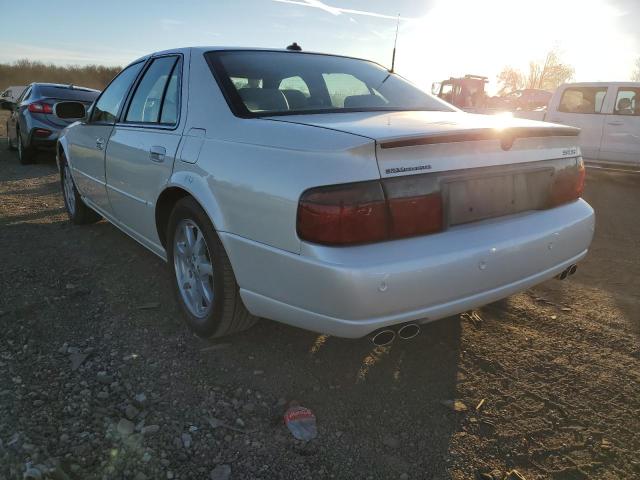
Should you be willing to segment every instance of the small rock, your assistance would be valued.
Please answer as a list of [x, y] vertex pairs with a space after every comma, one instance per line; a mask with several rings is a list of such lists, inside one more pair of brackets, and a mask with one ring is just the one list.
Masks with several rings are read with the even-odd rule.
[[399, 478], [401, 479], [399, 480], [407, 480], [409, 479], [409, 475], [406, 473], [402, 473]]
[[400, 442], [397, 438], [393, 436], [388, 435], [383, 438], [382, 443], [386, 446], [390, 448], [396, 449], [400, 446]]
[[264, 373], [264, 371], [262, 370], [254, 370], [253, 374], [257, 376], [265, 374]]
[[224, 464], [215, 467], [210, 473], [210, 480], [226, 480], [230, 479], [231, 475], [231, 466]]
[[42, 478], [42, 472], [36, 468], [31, 467], [27, 469], [23, 475], [23, 479], [34, 480], [38, 480]]
[[142, 461], [146, 463], [148, 463], [151, 459], [151, 454], [149, 452], [145, 452], [142, 457]]
[[64, 342], [62, 346], [58, 349], [58, 352], [64, 354], [68, 353], [68, 350], [69, 346], [67, 342]]
[[147, 398], [145, 394], [143, 393], [138, 393], [140, 394], [136, 394], [134, 398], [135, 402], [142, 406], [146, 404], [147, 400]]
[[245, 427], [245, 423], [241, 418], [237, 418], [235, 422], [239, 427]]
[[190, 448], [192, 443], [192, 439], [191, 435], [187, 433], [183, 433], [181, 436], [182, 444], [186, 450]]
[[133, 433], [135, 426], [132, 422], [124, 418], [121, 418], [117, 425], [117, 430], [120, 435], [125, 436], [131, 435]]
[[462, 402], [458, 400], [445, 400], [441, 402], [441, 404], [447, 407], [456, 412], [464, 412], [468, 409], [466, 405]]
[[149, 425], [142, 428], [141, 433], [145, 435], [151, 435], [157, 433], [160, 429], [159, 425]]
[[[70, 355], [71, 369], [74, 371], [78, 369], [84, 362], [89, 356], [88, 354], [84, 354], [79, 352], [77, 353], [73, 353]], [[71, 350], [71, 347], [68, 349]]]
[[108, 399], [109, 395], [109, 393], [105, 391], [99, 391], [97, 395], [98, 398], [103, 400]]
[[125, 413], [125, 414], [128, 419], [133, 420], [140, 412], [136, 407], [130, 404], [126, 406]]
[[107, 385], [111, 384], [113, 381], [113, 376], [109, 375], [104, 371], [102, 371], [97, 373], [97, 381], [102, 384]]
[[134, 475], [134, 480], [147, 480], [147, 476], [143, 473], [141, 472], [137, 472], [135, 476]]

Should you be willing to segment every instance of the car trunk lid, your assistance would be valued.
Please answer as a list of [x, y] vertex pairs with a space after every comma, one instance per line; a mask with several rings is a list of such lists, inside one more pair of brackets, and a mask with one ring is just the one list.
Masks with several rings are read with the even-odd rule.
[[458, 112], [360, 112], [352, 113], [272, 117], [273, 120], [286, 121], [346, 132], [376, 140], [376, 155], [381, 179], [402, 177], [407, 191], [422, 188], [414, 186], [425, 179], [431, 186], [429, 191], [440, 191], [443, 205], [443, 223], [446, 227], [533, 210], [550, 208], [563, 202], [559, 195], [576, 198], [571, 189], [577, 186], [582, 166], [577, 140], [579, 129], [507, 117], [476, 115]]

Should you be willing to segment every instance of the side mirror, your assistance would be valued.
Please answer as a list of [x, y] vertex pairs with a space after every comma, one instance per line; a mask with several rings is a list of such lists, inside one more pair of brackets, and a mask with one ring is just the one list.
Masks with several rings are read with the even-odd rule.
[[11, 111], [14, 109], [15, 103], [8, 100], [3, 100], [5, 101], [1, 101], [0, 105], [0, 109], [5, 110]]

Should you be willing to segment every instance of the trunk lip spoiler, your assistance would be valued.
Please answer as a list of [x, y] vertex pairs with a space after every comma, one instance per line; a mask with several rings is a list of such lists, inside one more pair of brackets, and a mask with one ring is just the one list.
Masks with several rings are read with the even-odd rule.
[[577, 136], [581, 133], [579, 128], [565, 126], [561, 127], [548, 127], [509, 127], [500, 129], [496, 128], [488, 128], [474, 129], [460, 132], [456, 131], [448, 133], [439, 133], [428, 135], [422, 135], [396, 140], [386, 140], [379, 143], [381, 149], [385, 149], [437, 144], [448, 143], [457, 143], [470, 141], [491, 140], [500, 140], [505, 146], [512, 144], [516, 138], [550, 137], [557, 136]]

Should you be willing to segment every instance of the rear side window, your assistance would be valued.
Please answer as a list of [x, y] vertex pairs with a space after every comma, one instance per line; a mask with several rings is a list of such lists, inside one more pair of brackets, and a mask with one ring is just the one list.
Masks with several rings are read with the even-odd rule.
[[623, 115], [640, 116], [640, 88], [633, 88], [626, 87], [618, 89], [614, 111], [614, 114], [619, 115]]
[[126, 122], [159, 124], [157, 123], [170, 124], [176, 123], [177, 115], [179, 71], [176, 67], [179, 57], [171, 56], [154, 59], [144, 74], [134, 94], [126, 116]]
[[601, 113], [603, 102], [607, 92], [607, 87], [570, 87], [565, 90], [562, 95], [559, 107], [559, 112], [590, 114]]
[[114, 124], [117, 118], [120, 108], [131, 85], [137, 76], [143, 65], [143, 61], [128, 67], [119, 74], [104, 91], [96, 103], [92, 114], [91, 121], [93, 122]]
[[362, 96], [371, 96], [371, 93], [366, 84], [351, 74], [339, 73], [324, 73], [323, 77], [331, 100], [331, 104], [335, 107], [341, 108], [345, 108], [345, 99], [348, 97], [362, 98]]

